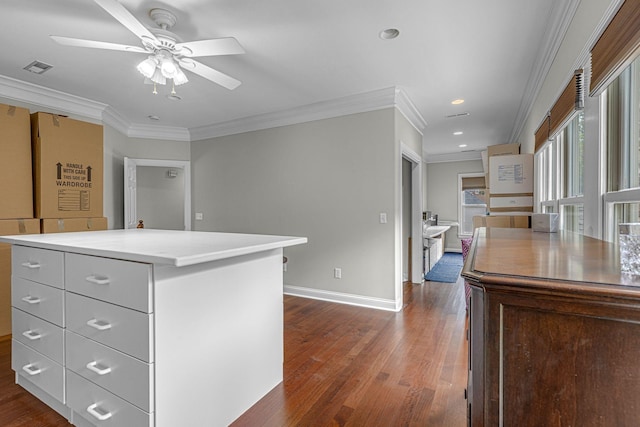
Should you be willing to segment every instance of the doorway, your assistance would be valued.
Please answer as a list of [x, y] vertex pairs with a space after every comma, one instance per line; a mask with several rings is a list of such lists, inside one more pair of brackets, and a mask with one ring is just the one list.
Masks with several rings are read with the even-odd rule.
[[191, 224], [190, 161], [143, 159], [124, 158], [124, 177], [124, 211], [125, 228], [136, 228], [142, 219], [145, 228], [184, 230], [191, 230]]
[[422, 161], [421, 156], [406, 145], [401, 142], [400, 187], [399, 191], [400, 195], [398, 202], [400, 218], [406, 218], [406, 230], [405, 232], [405, 220], [401, 220], [397, 235], [398, 249], [397, 261], [398, 271], [396, 289], [396, 301], [402, 301], [405, 265], [406, 263], [407, 278], [413, 283], [420, 284], [424, 282], [423, 261], [422, 222]]

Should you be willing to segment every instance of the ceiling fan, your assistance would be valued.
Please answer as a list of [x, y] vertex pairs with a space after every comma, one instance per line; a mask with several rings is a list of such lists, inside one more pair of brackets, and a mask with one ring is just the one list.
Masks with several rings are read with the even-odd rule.
[[187, 70], [231, 90], [235, 89], [242, 82], [192, 59], [196, 57], [223, 55], [243, 54], [245, 51], [236, 39], [232, 37], [186, 42], [182, 42], [170, 29], [176, 22], [175, 15], [164, 9], [156, 8], [150, 10], [149, 15], [160, 28], [148, 29], [139, 21], [120, 3], [116, 0], [93, 0], [101, 7], [133, 33], [140, 38], [143, 47], [51, 35], [50, 37], [59, 44], [71, 46], [113, 50], [148, 54], [147, 58], [136, 67], [145, 77], [154, 83], [154, 93], [156, 93], [155, 84], [166, 84], [166, 79], [172, 79], [174, 85], [185, 84], [188, 80], [182, 69]]

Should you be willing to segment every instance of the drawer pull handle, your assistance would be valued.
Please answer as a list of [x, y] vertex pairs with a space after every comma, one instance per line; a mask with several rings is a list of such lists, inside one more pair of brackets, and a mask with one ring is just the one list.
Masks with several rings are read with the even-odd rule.
[[109, 278], [107, 277], [95, 275], [93, 275], [86, 277], [85, 280], [91, 283], [101, 285], [108, 285], [110, 282]]
[[25, 262], [21, 264], [24, 267], [30, 269], [38, 269], [41, 267], [40, 263], [34, 262]]
[[111, 372], [111, 367], [102, 367], [102, 365], [98, 365], [98, 361], [94, 361], [87, 364], [86, 367], [90, 370], [94, 372], [99, 375], [105, 375]]
[[[93, 416], [95, 418], [100, 421], [104, 421], [108, 419], [112, 416], [112, 412], [104, 412], [104, 410], [99, 408], [97, 403], [95, 403], [87, 407], [87, 412]], [[97, 410], [100, 409], [100, 412]]]
[[23, 332], [22, 335], [30, 340], [37, 340], [41, 338], [42, 336], [43, 335], [39, 333], [32, 330], [30, 330]]
[[37, 297], [27, 296], [26, 296], [22, 298], [22, 302], [23, 301], [29, 304], [37, 304], [41, 302], [41, 299]]
[[43, 371], [41, 370], [43, 369], [35, 367], [34, 364], [28, 364], [24, 366], [21, 369], [29, 375], [32, 376], [39, 374]]
[[92, 319], [86, 322], [88, 323], [86, 324], [98, 330], [102, 331], [110, 329], [112, 326], [110, 323], [96, 319]]

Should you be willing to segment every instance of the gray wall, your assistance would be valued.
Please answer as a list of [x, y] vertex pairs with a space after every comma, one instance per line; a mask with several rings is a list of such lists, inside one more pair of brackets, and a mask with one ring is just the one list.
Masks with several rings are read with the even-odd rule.
[[[184, 170], [153, 166], [137, 166], [136, 171], [137, 197], [136, 204], [138, 219], [143, 219], [145, 228], [176, 230], [184, 230], [185, 223], [184, 218], [184, 204], [185, 200], [184, 187]], [[173, 170], [176, 176], [170, 177], [168, 171]]]
[[[308, 237], [309, 244], [286, 249], [285, 253], [289, 260], [284, 280], [286, 284], [304, 288], [390, 300], [396, 299], [395, 285], [397, 272], [395, 264], [396, 226], [399, 222], [393, 213], [400, 210], [396, 205], [400, 189], [401, 170], [399, 142], [395, 139], [395, 108], [363, 113], [194, 142], [191, 146], [194, 212], [202, 212], [205, 220], [195, 222], [195, 230], [295, 235]], [[378, 217], [382, 211], [388, 214], [389, 223], [380, 225]], [[336, 266], [342, 269], [342, 279], [333, 278]]]

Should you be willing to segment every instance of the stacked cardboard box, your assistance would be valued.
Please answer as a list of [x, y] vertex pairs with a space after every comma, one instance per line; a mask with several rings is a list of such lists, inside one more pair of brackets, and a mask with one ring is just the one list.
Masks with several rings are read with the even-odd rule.
[[[3, 184], [0, 187], [0, 235], [25, 234], [39, 234], [39, 221], [33, 218], [33, 203], [32, 160], [29, 118], [29, 113], [27, 109], [8, 105], [0, 104], [0, 179]], [[9, 244], [0, 244], [0, 337], [8, 336], [11, 332], [11, 250]]]
[[490, 200], [489, 211], [493, 213], [497, 212], [504, 213], [526, 212], [529, 213], [533, 212], [533, 187], [534, 183], [533, 154], [520, 154], [516, 155], [509, 155], [489, 157], [491, 174], [490, 177]]
[[[24, 108], [0, 104], [0, 179], [3, 184], [0, 189], [0, 235], [25, 234], [96, 230], [107, 229], [107, 219], [103, 217], [103, 126], [74, 120], [64, 117], [41, 112], [32, 114]], [[0, 338], [11, 335], [11, 254], [10, 245], [0, 243]]]
[[39, 112], [31, 115], [31, 135], [33, 148], [35, 216], [41, 220], [41, 233], [57, 232], [97, 230], [107, 229], [106, 218], [103, 217], [103, 126], [75, 120], [66, 117]]

